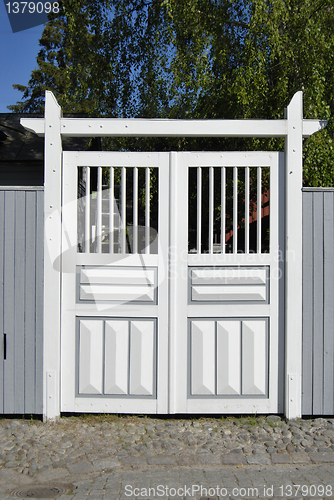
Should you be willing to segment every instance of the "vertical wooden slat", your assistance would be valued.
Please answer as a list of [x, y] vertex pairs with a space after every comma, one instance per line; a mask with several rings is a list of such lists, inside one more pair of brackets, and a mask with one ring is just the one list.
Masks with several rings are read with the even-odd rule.
[[121, 253], [126, 253], [126, 167], [122, 167], [121, 172]]
[[35, 414], [43, 414], [43, 275], [44, 269], [43, 262], [44, 254], [43, 250], [44, 226], [44, 191], [36, 191], [36, 201], [37, 205], [36, 210], [36, 317], [35, 321], [36, 327], [36, 370], [35, 407]]
[[213, 254], [213, 242], [214, 226], [213, 222], [214, 216], [214, 171], [213, 166], [209, 167], [209, 240], [208, 244], [209, 254]]
[[303, 364], [302, 385], [303, 389], [302, 406], [303, 415], [312, 415], [313, 366], [313, 257], [313, 192], [304, 192], [303, 195]]
[[36, 326], [35, 322], [36, 300], [36, 263], [35, 259], [36, 251], [36, 205], [34, 192], [26, 192], [26, 221], [25, 228], [26, 250], [25, 290], [25, 411], [28, 413], [34, 413], [35, 409], [35, 383], [36, 347], [35, 330]]
[[[14, 408], [15, 413], [25, 413], [24, 400], [24, 376], [25, 372], [24, 355], [25, 322], [24, 313], [25, 295], [24, 297], [25, 287], [25, 267], [26, 259], [25, 236], [25, 226], [26, 222], [25, 209], [25, 201], [26, 195], [25, 191], [17, 191], [15, 194], [15, 235], [14, 256], [15, 267], [14, 298], [14, 330], [13, 334], [14, 346], [14, 358], [15, 362], [14, 373], [15, 397]], [[31, 194], [36, 198], [36, 193]]]
[[97, 209], [96, 232], [96, 252], [98, 253], [102, 253], [102, 167], [97, 167]]
[[90, 237], [91, 232], [90, 221], [90, 167], [86, 166], [86, 182], [85, 203], [85, 253], [89, 253], [90, 251], [90, 243], [91, 235]]
[[4, 250], [5, 230], [4, 226], [5, 210], [4, 197], [5, 193], [2, 191], [0, 191], [0, 413], [4, 412], [3, 402], [4, 404], [4, 361], [3, 359], [4, 355], [3, 351], [4, 341], [4, 292], [5, 294], [4, 285]]
[[313, 360], [313, 414], [322, 414], [323, 410], [323, 349], [324, 345], [323, 340], [323, 302], [324, 298], [323, 291], [323, 279], [324, 275], [323, 258], [323, 192], [314, 192], [313, 232], [314, 250], [314, 292], [313, 301], [314, 305]]
[[233, 168], [233, 253], [237, 253], [238, 243], [237, 239], [238, 219], [238, 169], [235, 165]]
[[334, 347], [333, 343], [334, 331], [334, 310], [333, 308], [334, 294], [334, 213], [333, 192], [323, 192], [324, 202], [324, 307], [323, 311], [324, 329], [324, 346], [323, 350], [324, 356], [324, 379], [323, 394], [324, 398], [323, 411], [325, 415], [334, 413], [334, 389], [333, 385], [334, 379], [334, 353], [333, 351]]
[[261, 167], [257, 167], [257, 253], [261, 253], [262, 239], [262, 186], [261, 171]]
[[197, 253], [201, 255], [201, 240], [202, 220], [202, 171], [201, 167], [198, 167], [197, 170]]
[[225, 253], [225, 242], [226, 238], [225, 234], [226, 228], [226, 177], [225, 167], [222, 167], [221, 170], [221, 253]]
[[133, 246], [132, 253], [137, 254], [138, 252], [138, 168], [134, 166], [133, 173]]
[[149, 240], [150, 236], [150, 168], [146, 166], [145, 173], [145, 254], [149, 254], [150, 252]]
[[15, 407], [15, 387], [14, 383], [15, 379], [15, 365], [14, 344], [15, 310], [14, 281], [14, 253], [13, 251], [15, 243], [15, 194], [12, 190], [5, 193], [5, 222], [4, 253], [4, 332], [7, 336], [7, 357], [4, 363], [4, 413], [14, 413]]
[[114, 167], [110, 167], [110, 173], [109, 177], [110, 181], [109, 190], [109, 252], [113, 254], [114, 252], [114, 197]]
[[248, 254], [249, 252], [249, 167], [245, 167], [245, 253]]

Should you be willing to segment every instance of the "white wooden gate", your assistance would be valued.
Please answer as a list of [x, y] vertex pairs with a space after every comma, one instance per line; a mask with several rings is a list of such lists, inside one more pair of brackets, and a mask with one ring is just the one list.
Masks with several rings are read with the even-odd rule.
[[[61, 358], [62, 362], [61, 410], [65, 412], [198, 413], [278, 412], [278, 323], [280, 262], [279, 258], [278, 183], [279, 153], [72, 153], [63, 153], [63, 213]], [[266, 209], [269, 228], [263, 230], [264, 213]], [[229, 241], [225, 242], [227, 226], [231, 226]], [[218, 218], [215, 209], [218, 205], [220, 209]]]

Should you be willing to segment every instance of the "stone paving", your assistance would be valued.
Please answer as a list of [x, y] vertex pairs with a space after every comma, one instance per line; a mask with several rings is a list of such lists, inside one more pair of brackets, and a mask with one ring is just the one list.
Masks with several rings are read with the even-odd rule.
[[153, 498], [170, 499], [200, 499], [200, 497], [241, 498], [334, 498], [334, 419], [320, 418], [312, 420], [305, 419], [287, 422], [278, 416], [180, 419], [105, 415], [107, 416], [64, 417], [54, 424], [37, 421], [0, 419], [0, 500], [5, 500], [18, 496], [25, 498], [96, 499], [104, 498], [113, 500], [141, 498], [145, 500]]

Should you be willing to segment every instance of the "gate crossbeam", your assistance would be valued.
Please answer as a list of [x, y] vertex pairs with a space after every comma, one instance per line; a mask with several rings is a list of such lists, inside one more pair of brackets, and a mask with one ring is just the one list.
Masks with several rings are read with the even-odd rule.
[[302, 200], [302, 139], [324, 128], [328, 122], [321, 120], [303, 120], [303, 109], [302, 92], [297, 92], [287, 108], [285, 120], [189, 120], [78, 118], [62, 118], [61, 109], [52, 93], [46, 91], [45, 118], [21, 118], [21, 124], [27, 129], [45, 137], [45, 224], [48, 224], [50, 238], [45, 242], [44, 283], [44, 357], [43, 361], [44, 385], [43, 413], [46, 420], [55, 420], [60, 415], [59, 393], [60, 381], [60, 319], [61, 275], [54, 266], [55, 258], [61, 256], [61, 226], [51, 215], [57, 209], [61, 214], [62, 192], [62, 136], [80, 137], [129, 136], [141, 137], [145, 136], [186, 137], [282, 137], [286, 138], [285, 149], [285, 303], [285, 372], [284, 376], [285, 396], [285, 415], [289, 418], [301, 417], [302, 405], [301, 381], [302, 369]]

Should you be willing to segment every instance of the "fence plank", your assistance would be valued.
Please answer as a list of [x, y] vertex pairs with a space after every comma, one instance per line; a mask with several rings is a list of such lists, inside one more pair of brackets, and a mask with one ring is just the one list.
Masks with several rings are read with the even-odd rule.
[[313, 414], [323, 414], [323, 349], [324, 345], [323, 340], [323, 285], [323, 274], [324, 270], [323, 253], [323, 239], [324, 235], [323, 230], [324, 219], [323, 215], [323, 193], [319, 192], [313, 194], [313, 204], [314, 208], [313, 215], [313, 230], [314, 252], [314, 300], [313, 345]]
[[38, 191], [36, 193], [36, 258], [36, 338], [36, 352], [35, 385], [35, 414], [43, 414], [43, 297], [44, 249], [43, 243], [44, 235], [44, 192]]
[[3, 413], [4, 384], [4, 372], [3, 349], [3, 345], [4, 311], [4, 285], [3, 281], [4, 265], [4, 208], [4, 197], [5, 193], [0, 191], [0, 319], [1, 317], [0, 326], [0, 390], [0, 413]]
[[25, 372], [24, 357], [25, 317], [24, 319], [25, 287], [25, 222], [25, 204], [26, 194], [23, 190], [15, 193], [15, 244], [14, 248], [15, 268], [14, 305], [14, 311], [15, 315], [14, 320], [14, 336], [15, 368], [14, 372], [15, 382], [15, 403], [14, 407], [15, 413], [25, 413], [24, 408], [24, 376]]
[[4, 332], [7, 336], [6, 360], [4, 360], [4, 413], [14, 413], [14, 399], [15, 395], [14, 376], [15, 361], [14, 352], [14, 328], [15, 319], [14, 283], [14, 254], [13, 250], [14, 246], [15, 208], [15, 192], [8, 190], [5, 194], [5, 209], [4, 218], [5, 222], [4, 233], [4, 299]]
[[26, 321], [25, 342], [25, 411], [28, 413], [34, 413], [35, 409], [35, 377], [36, 355], [35, 328], [36, 288], [36, 263], [35, 259], [36, 247], [36, 195], [33, 191], [26, 194], [26, 259], [25, 282], [25, 317]]
[[313, 276], [313, 192], [304, 192], [303, 195], [303, 283], [303, 365], [302, 388], [302, 411], [304, 415], [311, 415], [313, 411], [312, 407], [313, 367]]
[[334, 390], [333, 385], [334, 369], [334, 354], [333, 350], [334, 318], [333, 302], [334, 296], [334, 213], [333, 192], [323, 192], [324, 202], [324, 307], [323, 311], [324, 329], [323, 361], [324, 365], [324, 378], [323, 395], [324, 399], [323, 410], [324, 414], [333, 414], [334, 410]]

